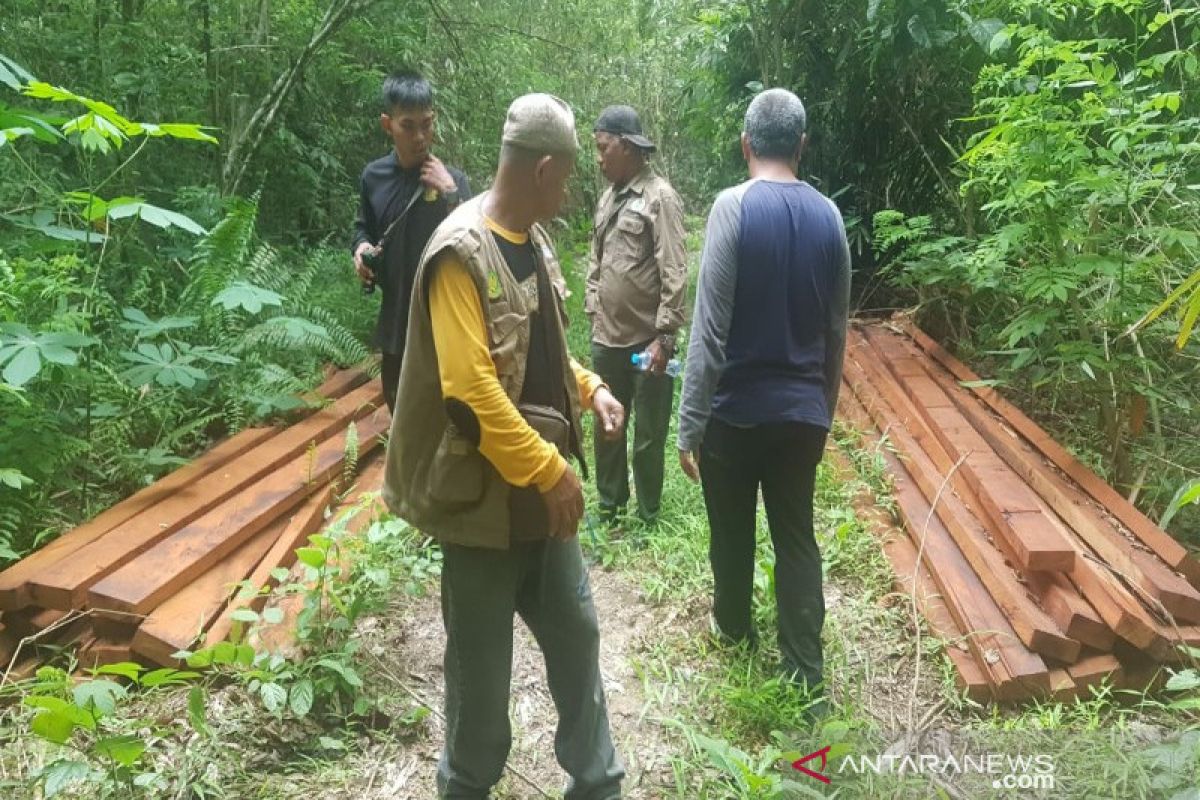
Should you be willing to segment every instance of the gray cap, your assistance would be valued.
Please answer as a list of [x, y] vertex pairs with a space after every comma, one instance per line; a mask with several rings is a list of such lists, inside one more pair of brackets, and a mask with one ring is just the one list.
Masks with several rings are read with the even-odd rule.
[[576, 135], [574, 115], [569, 106], [562, 100], [549, 94], [534, 93], [522, 96], [513, 101], [509, 108], [503, 130], [502, 143], [538, 153], [550, 154], [561, 153], [575, 154], [579, 147]]

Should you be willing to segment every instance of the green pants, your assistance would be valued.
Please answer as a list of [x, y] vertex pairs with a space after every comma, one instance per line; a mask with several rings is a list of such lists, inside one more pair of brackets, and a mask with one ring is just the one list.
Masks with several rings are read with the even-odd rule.
[[625, 773], [612, 744], [599, 665], [599, 632], [588, 577], [577, 539], [515, 543], [507, 552], [445, 544], [440, 593], [447, 644], [444, 661], [446, 738], [438, 769], [439, 797], [457, 800], [484, 800], [500, 778], [511, 746], [509, 712], [514, 613], [519, 613], [537, 641], [545, 658], [548, 686], [559, 717], [555, 741], [555, 756], [571, 779], [564, 800], [615, 800]]
[[[665, 375], [656, 375], [639, 370], [631, 364], [631, 355], [645, 350], [645, 345], [622, 348], [611, 348], [592, 342], [592, 368], [606, 383], [616, 398], [626, 408], [626, 429], [633, 425], [633, 476], [638, 502], [638, 513], [643, 520], [652, 521], [659, 515], [664, 477], [664, 450], [669, 428], [673, 397], [673, 379]], [[600, 427], [596, 425], [594, 443], [596, 481], [602, 515], [616, 515], [628, 502], [630, 495], [628, 476], [628, 446], [625, 434], [617, 442], [604, 439]]]

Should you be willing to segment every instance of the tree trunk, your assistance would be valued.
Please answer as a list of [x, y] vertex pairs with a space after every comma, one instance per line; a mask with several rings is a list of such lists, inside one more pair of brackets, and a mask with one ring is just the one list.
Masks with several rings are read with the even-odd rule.
[[314, 34], [292, 63], [277, 78], [243, 128], [232, 134], [222, 169], [221, 181], [223, 194], [228, 195], [236, 194], [252, 159], [275, 120], [281, 107], [294, 88], [305, 68], [324, 44], [355, 14], [368, 8], [376, 0], [332, 0]]

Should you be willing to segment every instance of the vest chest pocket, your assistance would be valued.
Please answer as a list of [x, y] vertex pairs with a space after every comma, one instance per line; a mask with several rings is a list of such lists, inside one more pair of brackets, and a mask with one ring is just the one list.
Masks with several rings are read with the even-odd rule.
[[507, 299], [489, 302], [489, 342], [491, 355], [502, 383], [515, 371], [517, 354], [527, 346], [529, 315], [516, 308]]
[[430, 494], [445, 509], [461, 509], [479, 503], [483, 498], [485, 486], [485, 462], [478, 449], [455, 428], [450, 425], [443, 435], [431, 465], [429, 478]]

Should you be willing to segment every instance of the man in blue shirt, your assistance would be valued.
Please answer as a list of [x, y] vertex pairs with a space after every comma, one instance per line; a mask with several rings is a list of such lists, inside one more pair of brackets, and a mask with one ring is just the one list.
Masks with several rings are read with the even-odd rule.
[[824, 680], [820, 637], [824, 619], [821, 558], [813, 533], [814, 480], [835, 409], [844, 352], [850, 285], [850, 254], [841, 215], [833, 202], [796, 176], [807, 139], [802, 101], [784, 89], [760, 92], [747, 111], [741, 145], [751, 179], [719, 194], [708, 220], [682, 392], [678, 439], [681, 467], [691, 479], [701, 481], [711, 533], [710, 559], [714, 575], [714, 621], [722, 640], [755, 644], [752, 605], [757, 497], [760, 486], [776, 557], [775, 579], [783, 673], [815, 692]]

